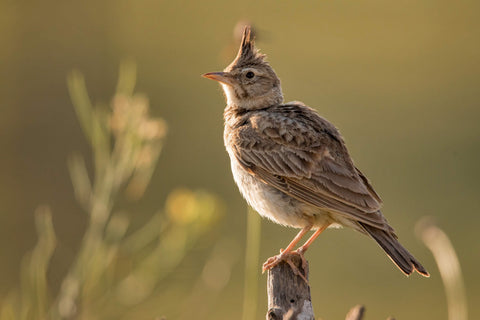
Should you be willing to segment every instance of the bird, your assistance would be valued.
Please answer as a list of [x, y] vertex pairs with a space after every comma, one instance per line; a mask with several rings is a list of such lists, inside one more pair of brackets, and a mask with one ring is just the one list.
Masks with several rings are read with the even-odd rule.
[[[323, 231], [328, 228], [349, 227], [373, 238], [402, 272], [407, 276], [415, 272], [429, 278], [429, 273], [411, 253], [401, 245], [395, 232], [381, 212], [382, 201], [367, 178], [354, 164], [342, 136], [337, 128], [314, 109], [298, 101], [284, 103], [280, 80], [266, 58], [256, 47], [251, 27], [247, 25], [244, 29], [239, 50], [233, 62], [222, 71], [205, 73], [203, 77], [219, 82], [223, 90], [227, 104], [224, 110], [224, 143], [229, 156], [234, 180], [247, 203], [262, 216], [278, 224], [299, 229], [299, 233], [294, 238], [279, 254], [268, 259], [262, 266], [263, 273], [285, 260], [292, 268], [296, 269], [291, 260], [293, 255], [300, 255], [302, 263], [306, 264], [304, 253]], [[310, 230], [315, 230], [305, 243], [295, 250], [297, 245]], [[294, 272], [306, 279], [298, 270]]]

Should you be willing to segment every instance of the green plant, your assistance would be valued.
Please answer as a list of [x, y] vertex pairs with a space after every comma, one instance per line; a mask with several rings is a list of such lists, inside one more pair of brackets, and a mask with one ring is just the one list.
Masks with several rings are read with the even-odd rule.
[[219, 218], [223, 207], [217, 197], [208, 192], [183, 189], [175, 189], [168, 195], [165, 206], [157, 212], [142, 226], [133, 230], [130, 223], [134, 215], [125, 212], [119, 205], [119, 200], [126, 196], [130, 199], [141, 198], [151, 179], [166, 136], [167, 128], [165, 121], [149, 116], [149, 104], [145, 96], [134, 93], [136, 70], [134, 63], [125, 63], [121, 66], [116, 92], [110, 107], [99, 104], [93, 105], [88, 95], [84, 79], [80, 72], [74, 71], [68, 76], [68, 86], [75, 110], [84, 133], [91, 147], [93, 172], [89, 174], [85, 159], [78, 154], [71, 157], [68, 164], [76, 199], [88, 215], [88, 223], [76, 257], [63, 280], [59, 292], [49, 293], [47, 274], [49, 263], [55, 249], [56, 239], [50, 210], [46, 207], [40, 207], [35, 214], [38, 242], [32, 252], [25, 257], [22, 268], [20, 288], [3, 301], [0, 319], [117, 319], [125, 312], [149, 298], [159, 285], [180, 263], [195, 243]]

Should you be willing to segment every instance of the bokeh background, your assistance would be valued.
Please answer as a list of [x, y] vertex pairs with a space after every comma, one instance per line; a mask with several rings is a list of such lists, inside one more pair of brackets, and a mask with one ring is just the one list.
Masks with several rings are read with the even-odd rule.
[[[149, 188], [140, 201], [124, 201], [120, 204], [132, 212], [131, 230], [147, 221], [152, 213], [162, 207], [171, 191], [180, 187], [205, 190], [221, 198], [225, 209], [220, 221], [197, 241], [171, 274], [162, 280], [151, 299], [123, 314], [125, 319], [152, 319], [159, 315], [171, 319], [240, 319], [243, 295], [244, 258], [247, 208], [234, 185], [222, 139], [224, 101], [219, 85], [200, 77], [202, 73], [222, 70], [235, 56], [234, 26], [241, 20], [251, 21], [258, 31], [258, 44], [280, 76], [286, 100], [300, 100], [313, 107], [340, 128], [357, 166], [368, 176], [385, 203], [384, 212], [404, 243], [430, 271], [430, 280], [415, 275], [407, 279], [391, 263], [373, 241], [350, 230], [325, 232], [308, 252], [314, 312], [323, 319], [341, 319], [352, 305], [365, 303], [369, 319], [381, 319], [393, 314], [398, 319], [446, 319], [447, 311], [442, 283], [433, 257], [414, 235], [414, 225], [424, 215], [433, 216], [450, 238], [457, 251], [465, 279], [471, 320], [480, 318], [480, 243], [478, 236], [480, 205], [480, 124], [480, 3], [476, 1], [273, 1], [51, 1], [33, 2], [0, 0], [0, 262], [0, 301], [19, 283], [19, 270], [23, 256], [37, 243], [33, 213], [39, 204], [49, 204], [58, 241], [48, 274], [51, 293], [55, 295], [80, 245], [88, 220], [74, 196], [66, 161], [74, 151], [89, 159], [91, 151], [78, 122], [67, 89], [67, 76], [74, 67], [83, 73], [91, 99], [108, 104], [115, 91], [119, 65], [125, 58], [137, 62], [137, 91], [149, 96], [151, 115], [165, 119], [169, 132]], [[260, 260], [266, 259], [291, 240], [296, 231], [262, 221]], [[258, 320], [266, 313], [265, 277], [258, 266]], [[209, 271], [218, 277], [205, 276]]]

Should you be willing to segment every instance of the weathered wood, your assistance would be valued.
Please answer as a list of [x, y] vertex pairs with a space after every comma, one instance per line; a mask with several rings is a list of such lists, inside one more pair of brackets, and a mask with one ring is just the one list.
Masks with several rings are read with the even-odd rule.
[[[266, 320], [314, 320], [313, 305], [312, 307], [310, 289], [307, 281], [309, 272], [308, 263], [306, 260], [305, 270], [302, 264], [302, 260], [298, 255], [292, 254], [290, 260], [297, 270], [296, 270], [286, 262], [282, 262], [268, 271], [267, 283], [268, 305], [268, 311], [266, 315]], [[365, 307], [361, 305], [357, 305], [352, 308], [346, 316], [345, 320], [363, 320], [365, 312]], [[386, 320], [395, 320], [392, 316]], [[302, 276], [305, 275], [305, 280]]]
[[[268, 271], [267, 285], [268, 301], [268, 311], [266, 317], [267, 320], [314, 320], [314, 315], [311, 301], [310, 288], [307, 282], [299, 275], [295, 274], [291, 266], [284, 262], [281, 263]], [[306, 275], [308, 280], [308, 263], [303, 269], [301, 257], [293, 255], [291, 261], [297, 267], [299, 272]]]

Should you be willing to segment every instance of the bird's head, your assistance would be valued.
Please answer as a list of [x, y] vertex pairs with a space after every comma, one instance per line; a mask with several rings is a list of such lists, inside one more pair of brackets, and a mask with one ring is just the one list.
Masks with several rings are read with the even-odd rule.
[[203, 74], [204, 77], [220, 82], [222, 86], [227, 100], [227, 104], [233, 106], [248, 110], [258, 109], [282, 103], [283, 97], [280, 84], [280, 80], [276, 75], [274, 71], [265, 59], [265, 55], [260, 53], [255, 47], [251, 29], [250, 26], [246, 26], [244, 30], [240, 48], [234, 61], [221, 72], [214, 72]]

